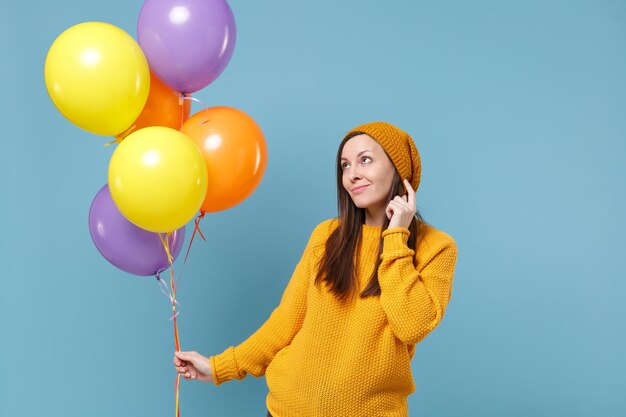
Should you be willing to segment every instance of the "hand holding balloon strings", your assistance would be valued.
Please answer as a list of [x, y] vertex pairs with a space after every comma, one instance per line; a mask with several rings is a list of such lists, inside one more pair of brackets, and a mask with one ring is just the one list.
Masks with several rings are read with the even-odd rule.
[[[189, 95], [208, 85], [220, 75], [230, 61], [236, 40], [236, 28], [233, 14], [226, 0], [145, 0], [138, 19], [137, 32], [138, 44], [127, 32], [107, 23], [87, 22], [72, 27], [61, 34], [51, 46], [46, 57], [45, 80], [50, 97], [60, 113], [79, 127], [95, 134], [114, 137], [117, 145], [109, 164], [108, 181], [92, 202], [89, 219], [91, 237], [100, 253], [113, 265], [132, 274], [156, 277], [162, 292], [168, 297], [172, 307], [176, 351], [180, 351], [176, 294], [182, 271], [176, 284], [174, 279], [173, 262], [181, 250], [186, 224], [200, 210], [185, 260], [188, 255], [196, 232], [206, 240], [198, 225], [205, 213], [224, 210], [241, 202], [253, 192], [262, 178], [266, 163], [266, 147], [262, 133], [254, 121], [242, 112], [227, 108], [212, 109], [209, 113], [229, 116], [219, 123], [212, 150], [201, 150], [192, 142], [209, 138], [208, 125], [192, 138], [178, 131], [184, 129], [190, 114], [192, 101], [197, 101]], [[180, 374], [176, 378], [176, 415], [180, 416], [179, 398]], [[187, 48], [199, 39], [203, 40], [203, 50]], [[160, 272], [168, 268], [170, 275], [169, 289]], [[207, 182], [209, 165], [211, 173], [211, 188]], [[212, 377], [209, 372], [198, 378]]]

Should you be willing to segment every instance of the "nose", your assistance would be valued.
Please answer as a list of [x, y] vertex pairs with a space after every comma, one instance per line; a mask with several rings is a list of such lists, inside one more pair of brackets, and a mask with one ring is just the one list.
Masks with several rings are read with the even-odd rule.
[[357, 181], [362, 178], [362, 177], [358, 168], [357, 169], [358, 165], [352, 165], [349, 170], [349, 171], [348, 175], [350, 180], [353, 182]]

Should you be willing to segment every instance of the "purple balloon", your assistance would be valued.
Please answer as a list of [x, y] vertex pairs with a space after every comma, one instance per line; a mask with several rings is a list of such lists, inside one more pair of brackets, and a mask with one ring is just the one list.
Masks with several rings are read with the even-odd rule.
[[[169, 263], [158, 233], [151, 232], [137, 227], [124, 217], [114, 204], [109, 191], [108, 185], [104, 185], [97, 194], [92, 203], [89, 214], [89, 229], [93, 242], [102, 255], [115, 266], [132, 274], [144, 276], [154, 275], [163, 271], [169, 267]], [[179, 255], [183, 244], [186, 229], [182, 227], [172, 233], [170, 237], [170, 251], [174, 259]]]
[[145, 0], [139, 16], [137, 31], [139, 43], [148, 60], [150, 68], [158, 78], [175, 90], [184, 93], [192, 93], [208, 85], [220, 75], [227, 65], [232, 55], [236, 39], [236, 29], [234, 17], [231, 8], [225, 0]]

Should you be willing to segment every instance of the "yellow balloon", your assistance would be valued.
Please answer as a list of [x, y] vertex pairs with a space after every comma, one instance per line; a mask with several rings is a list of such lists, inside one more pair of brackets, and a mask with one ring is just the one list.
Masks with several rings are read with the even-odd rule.
[[194, 142], [186, 135], [170, 128], [157, 126], [143, 128], [132, 133], [124, 139], [114, 152], [109, 163], [108, 176], [108, 184], [113, 201], [122, 214], [130, 221], [139, 227], [149, 231], [162, 233], [174, 231], [184, 225], [196, 215], [205, 197], [207, 186], [207, 171], [205, 162], [201, 152]]
[[145, 104], [149, 93], [150, 76], [147, 59], [137, 42], [129, 34], [117, 27], [103, 22], [86, 22], [71, 27], [58, 36], [49, 49], [46, 59], [44, 72], [47, 90], [57, 109], [69, 120], [80, 127], [93, 133], [110, 136], [118, 135], [130, 127], [141, 112]]

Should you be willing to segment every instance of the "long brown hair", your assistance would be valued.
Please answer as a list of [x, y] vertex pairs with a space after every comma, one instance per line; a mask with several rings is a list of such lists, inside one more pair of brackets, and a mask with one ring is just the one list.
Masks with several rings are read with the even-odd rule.
[[[342, 177], [341, 156], [344, 145], [348, 140], [363, 132], [354, 132], [344, 138], [339, 147], [336, 160], [337, 196], [339, 219], [339, 225], [328, 238], [325, 245], [325, 251], [321, 257], [315, 283], [319, 284], [324, 282], [329, 286], [329, 290], [340, 300], [345, 300], [352, 296], [356, 285], [356, 267], [355, 262], [359, 257], [355, 255], [362, 237], [362, 226], [365, 222], [365, 210], [356, 206], [343, 186]], [[378, 254], [374, 270], [368, 284], [361, 293], [359, 297], [379, 296], [381, 292], [378, 280], [378, 271], [381, 261], [380, 257], [383, 247], [383, 241], [382, 236], [378, 246]], [[417, 209], [416, 214], [408, 228], [410, 232], [408, 246], [414, 250], [422, 235], [425, 222]], [[388, 198], [390, 202], [395, 196], [405, 194], [404, 185], [396, 168]], [[386, 216], [381, 230], [387, 229], [389, 225], [389, 220]], [[416, 267], [415, 256], [413, 262]]]

